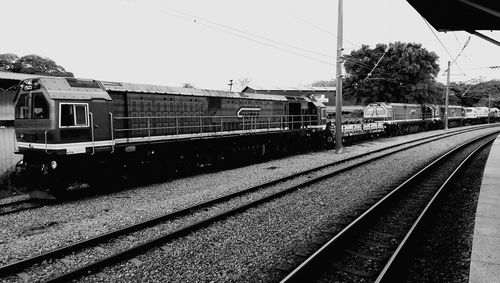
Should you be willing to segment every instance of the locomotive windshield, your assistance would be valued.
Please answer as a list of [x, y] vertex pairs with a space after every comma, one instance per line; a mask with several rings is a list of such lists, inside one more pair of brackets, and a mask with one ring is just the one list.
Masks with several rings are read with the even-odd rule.
[[18, 101], [15, 108], [15, 115], [16, 119], [49, 119], [49, 105], [42, 93], [38, 92], [36, 93], [28, 93], [20, 94]]

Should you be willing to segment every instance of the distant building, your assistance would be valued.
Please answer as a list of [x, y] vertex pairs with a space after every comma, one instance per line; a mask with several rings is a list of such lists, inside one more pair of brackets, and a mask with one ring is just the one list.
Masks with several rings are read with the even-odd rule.
[[9, 182], [9, 173], [13, 172], [15, 164], [21, 159], [21, 155], [16, 155], [14, 152], [14, 131], [13, 127], [14, 117], [14, 99], [17, 91], [17, 87], [22, 80], [34, 77], [37, 75], [31, 75], [0, 71], [0, 189]]
[[7, 126], [12, 125], [14, 118], [14, 104], [13, 100], [17, 91], [17, 87], [22, 80], [30, 78], [36, 77], [36, 75], [24, 74], [0, 71], [0, 126]]
[[[253, 86], [247, 86], [241, 92], [248, 92], [261, 93], [281, 95], [288, 96], [296, 96], [303, 95], [307, 96], [311, 95], [318, 99], [326, 106], [327, 114], [331, 114], [335, 113], [335, 103], [336, 87], [309, 87], [287, 88], [265, 88]], [[342, 106], [342, 112], [349, 113], [355, 111], [359, 111], [363, 110], [364, 106], [355, 104], [356, 101], [344, 100]]]

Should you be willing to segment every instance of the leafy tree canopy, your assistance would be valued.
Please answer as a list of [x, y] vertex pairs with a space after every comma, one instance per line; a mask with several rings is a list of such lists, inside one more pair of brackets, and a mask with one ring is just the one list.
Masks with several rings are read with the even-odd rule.
[[16, 55], [11, 53], [7, 53], [5, 54], [0, 54], [0, 69], [2, 70], [9, 71], [13, 71], [15, 64], [19, 59], [20, 58]]
[[252, 79], [244, 77], [245, 78], [240, 78], [236, 80], [236, 88], [241, 91], [246, 87], [252, 83]]
[[468, 84], [463, 82], [450, 84], [450, 93], [454, 93], [459, 100], [460, 104], [466, 106], [488, 106], [488, 100], [491, 99], [491, 107], [495, 107], [500, 108], [500, 80], [490, 80], [490, 81], [475, 83], [477, 84]]
[[182, 84], [182, 88], [195, 88], [194, 84], [192, 83], [187, 82]]
[[69, 77], [74, 77], [73, 73], [66, 71], [63, 67], [58, 65], [52, 60], [48, 58], [35, 55], [27, 55], [19, 58], [17, 55], [8, 53], [6, 54], [0, 54], [0, 69], [17, 73], [35, 74], [52, 76]]
[[[439, 67], [437, 63], [438, 57], [434, 52], [430, 52], [417, 43], [408, 43], [397, 42], [388, 44], [379, 44], [373, 49], [365, 45], [345, 56], [345, 63], [346, 75], [344, 91], [346, 98], [355, 98], [358, 103], [367, 103], [380, 101], [393, 102], [420, 103], [439, 103], [440, 97], [439, 89], [435, 79], [439, 71]], [[377, 67], [370, 73], [377, 62]]]

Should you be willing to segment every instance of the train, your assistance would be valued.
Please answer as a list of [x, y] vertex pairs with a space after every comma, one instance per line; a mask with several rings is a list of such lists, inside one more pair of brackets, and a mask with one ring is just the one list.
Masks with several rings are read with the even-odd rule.
[[169, 171], [201, 164], [216, 164], [222, 161], [243, 162], [248, 159], [294, 151], [307, 147], [314, 148], [333, 140], [331, 133], [327, 126], [325, 105], [311, 96], [287, 96], [199, 89], [57, 77], [40, 77], [21, 81], [15, 100], [15, 122], [16, 153], [24, 156], [16, 167], [16, 179], [28, 181], [19, 185], [27, 186], [29, 191], [47, 192], [56, 197], [62, 195], [75, 184], [86, 182], [95, 187], [107, 187], [128, 182], [127, 177], [141, 170], [162, 175]]
[[[445, 105], [423, 104], [389, 103], [382, 102], [372, 103], [366, 106], [363, 111], [363, 115], [364, 121], [378, 121], [384, 123], [384, 135], [399, 135], [443, 128], [445, 117], [444, 118], [445, 109]], [[478, 107], [466, 107], [454, 105], [448, 105], [448, 125], [451, 127], [492, 122], [500, 121], [500, 111], [498, 108]]]
[[[153, 179], [173, 172], [188, 171], [194, 167], [231, 163], [240, 164], [260, 158], [333, 146], [336, 129], [327, 116], [325, 105], [313, 96], [303, 95], [295, 96], [238, 92], [104, 81], [88, 79], [41, 76], [24, 80], [20, 83], [15, 99], [15, 119], [14, 124], [17, 153], [24, 157], [16, 166], [16, 184], [27, 188], [34, 198], [58, 198], [67, 194], [78, 184], [87, 183], [92, 187], [105, 189], [126, 186], [134, 175], [143, 177], [144, 172]], [[360, 140], [382, 135], [397, 135], [443, 127], [443, 106], [428, 104], [381, 103], [370, 103], [364, 110], [364, 121], [357, 123], [346, 123], [341, 127], [344, 142]], [[483, 117], [476, 111], [468, 116], [467, 107], [449, 106], [449, 122], [453, 126], [479, 122]], [[493, 113], [498, 117], [499, 112], [497, 108]]]

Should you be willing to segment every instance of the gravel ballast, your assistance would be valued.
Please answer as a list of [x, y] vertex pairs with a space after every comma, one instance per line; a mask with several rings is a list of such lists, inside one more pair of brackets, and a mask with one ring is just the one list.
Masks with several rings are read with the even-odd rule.
[[289, 260], [293, 262], [294, 254], [298, 251], [307, 248], [311, 240], [315, 239], [318, 232], [329, 227], [332, 222], [341, 221], [352, 213], [353, 209], [360, 205], [365, 198], [383, 188], [392, 187], [401, 177], [409, 174], [432, 158], [459, 143], [461, 139], [456, 137], [452, 141], [435, 143], [394, 157], [332, 179], [320, 185], [304, 189], [275, 201], [250, 210], [245, 213], [216, 224], [209, 229], [204, 229], [167, 245], [171, 248], [166, 251], [159, 249], [154, 250], [137, 257], [141, 265], [129, 261], [104, 270], [98, 277], [90, 276], [83, 281], [103, 280], [108, 281], [133, 281], [147, 278], [152, 281], [162, 281], [181, 282], [186, 280], [194, 282], [217, 282], [221, 281], [234, 282], [277, 282], [283, 274], [276, 270], [277, 263]]
[[[466, 133], [459, 137], [449, 138], [445, 141], [422, 147], [418, 152], [406, 153], [389, 161], [385, 169], [379, 164], [379, 168], [368, 167], [361, 172], [353, 172], [335, 178], [333, 187], [330, 183], [301, 190], [276, 202], [264, 205], [195, 233], [183, 239], [169, 243], [167, 251], [156, 250], [139, 257], [143, 264], [137, 268], [137, 263], [124, 262], [125, 271], [118, 266], [104, 272], [97, 277], [90, 277], [89, 280], [118, 279], [107, 275], [119, 274], [125, 280], [161, 280], [198, 281], [268, 281], [276, 272], [274, 268], [279, 260], [287, 258], [317, 232], [317, 229], [332, 219], [341, 219], [355, 207], [362, 204], [362, 200], [391, 180], [407, 174], [427, 159], [470, 137], [477, 136], [477, 133]], [[437, 132], [428, 132], [420, 134], [374, 141], [346, 148], [343, 154], [337, 155], [330, 151], [295, 156], [221, 172], [201, 175], [143, 187], [113, 194], [38, 209], [0, 218], [0, 260], [3, 264], [32, 255], [72, 242], [86, 238], [198, 202], [277, 178], [391, 144], [418, 137], [433, 135]], [[255, 275], [262, 271], [264, 277]]]

